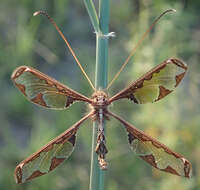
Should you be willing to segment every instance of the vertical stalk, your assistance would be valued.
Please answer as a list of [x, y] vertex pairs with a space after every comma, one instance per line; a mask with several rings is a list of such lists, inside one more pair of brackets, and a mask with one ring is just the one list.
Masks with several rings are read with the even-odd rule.
[[100, 31], [99, 25], [99, 21], [96, 11], [93, 1], [94, 0], [84, 0], [84, 3], [90, 17], [90, 19], [95, 31], [98, 32], [96, 31]]
[[[109, 28], [109, 0], [99, 0], [99, 25], [100, 31], [96, 31], [96, 64], [95, 83], [95, 87], [97, 90], [101, 89], [105, 89], [107, 85], [108, 55], [108, 38], [104, 35], [108, 34]], [[100, 170], [98, 163], [98, 160], [97, 155], [95, 152], [95, 147], [97, 140], [97, 123], [95, 122], [93, 126], [92, 148], [91, 159], [91, 163], [90, 184], [90, 190], [103, 190], [104, 188], [104, 183], [105, 171]], [[103, 124], [105, 128], [105, 123], [103, 123]]]

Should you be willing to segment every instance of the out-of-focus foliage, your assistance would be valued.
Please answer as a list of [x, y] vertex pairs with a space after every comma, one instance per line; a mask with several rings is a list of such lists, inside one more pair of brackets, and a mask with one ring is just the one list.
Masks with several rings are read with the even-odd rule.
[[[26, 190], [39, 189], [45, 190], [53, 189], [84, 190], [88, 189], [90, 160], [92, 124], [91, 120], [85, 123], [79, 132], [76, 148], [70, 159], [49, 174], [22, 185], [15, 184], [13, 173], [15, 166], [22, 160], [53, 138], [69, 127], [83, 116], [88, 110], [84, 103], [75, 104], [65, 111], [56, 111], [46, 110], [28, 102], [11, 83], [10, 76], [13, 70], [20, 65], [32, 66], [61, 81], [72, 88], [90, 97], [92, 91], [63, 42], [47, 19], [40, 16], [33, 18], [32, 13], [38, 10], [46, 10], [55, 20], [69, 40], [89, 76], [94, 82], [95, 60], [95, 35], [84, 5], [83, 0], [76, 1], [70, 0], [55, 1], [23, 0], [1, 0], [0, 5], [0, 85], [1, 89], [0, 108], [0, 190], [22, 189]], [[119, 90], [155, 65], [170, 57], [177, 57], [185, 61], [188, 65], [188, 72], [182, 83], [173, 93], [157, 103], [144, 105], [135, 105], [127, 101], [115, 102], [111, 109], [138, 127], [167, 145], [174, 150], [184, 155], [193, 164], [193, 176], [190, 180], [161, 172], [155, 170], [134, 155], [128, 147], [127, 135], [119, 123], [112, 119], [107, 124], [107, 136], [109, 169], [106, 178], [107, 190], [133, 189], [144, 190], [166, 190], [173, 189], [177, 190], [200, 189], [200, 81], [200, 21], [200, 0], [161, 0], [157, 1], [145, 0], [116, 0], [110, 2], [110, 31], [116, 32], [116, 38], [110, 39], [109, 76], [110, 81], [145, 30], [161, 12], [169, 8], [177, 9], [177, 13], [166, 15], [153, 30], [145, 40], [125, 70], [109, 91], [110, 96]]]

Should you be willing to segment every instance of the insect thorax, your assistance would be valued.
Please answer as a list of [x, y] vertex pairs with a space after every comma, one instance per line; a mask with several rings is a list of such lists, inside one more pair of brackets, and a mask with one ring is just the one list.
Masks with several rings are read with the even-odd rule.
[[107, 116], [106, 114], [107, 110], [107, 106], [109, 105], [108, 99], [108, 95], [103, 91], [98, 91], [94, 92], [91, 99], [92, 99], [92, 103], [90, 104], [90, 108], [95, 111], [96, 111], [96, 112], [95, 116], [96, 115], [94, 119], [96, 120], [98, 118], [99, 112], [103, 112], [102, 113], [105, 117], [107, 120]]

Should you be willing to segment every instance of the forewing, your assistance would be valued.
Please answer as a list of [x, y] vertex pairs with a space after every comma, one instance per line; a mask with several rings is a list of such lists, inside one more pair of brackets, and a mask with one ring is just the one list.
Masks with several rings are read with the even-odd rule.
[[127, 98], [139, 104], [143, 104], [157, 101], [161, 99], [173, 91], [178, 85], [184, 76], [188, 66], [181, 61], [177, 59], [168, 59], [154, 68], [148, 72], [143, 76], [134, 82], [127, 88], [121, 91], [110, 99], [109, 101], [110, 103], [116, 100], [124, 98]]
[[54, 169], [66, 159], [70, 156], [74, 149], [76, 138], [76, 134], [79, 127], [81, 123], [91, 116], [92, 114], [90, 113], [84, 117], [73, 126], [47, 144], [38, 151], [23, 161], [16, 167], [14, 175], [17, 183], [23, 183], [27, 181], [40, 176], [48, 173]]
[[75, 101], [84, 101], [90, 103], [92, 103], [90, 99], [72, 90], [66, 86], [53, 79], [37, 70], [30, 67], [25, 66], [21, 66], [16, 69], [13, 73], [11, 77], [11, 78], [18, 89], [24, 94], [27, 99], [36, 104], [47, 108], [56, 109], [65, 109], [71, 104]]
[[181, 176], [187, 177], [191, 177], [192, 169], [192, 167], [189, 161], [179, 154], [171, 150], [163, 144], [159, 142], [155, 139], [149, 136], [143, 132], [116, 115], [112, 113], [109, 115], [111, 115], [117, 119], [122, 123], [123, 123], [128, 133], [129, 141], [131, 147], [134, 152], [140, 157], [148, 163], [154, 167], [162, 171], [169, 172], [169, 173]]

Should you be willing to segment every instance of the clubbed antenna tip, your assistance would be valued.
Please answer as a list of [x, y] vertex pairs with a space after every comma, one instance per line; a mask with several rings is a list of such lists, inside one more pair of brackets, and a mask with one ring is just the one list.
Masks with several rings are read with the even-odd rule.
[[171, 9], [171, 11], [176, 12], [178, 12], [174, 9]]
[[37, 11], [33, 13], [33, 16], [37, 16], [37, 15], [41, 14], [41, 11]]

